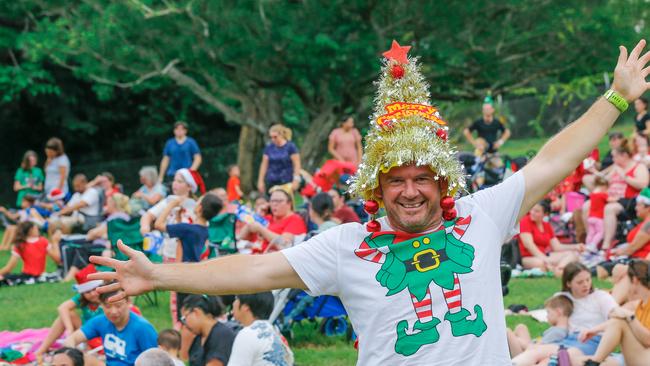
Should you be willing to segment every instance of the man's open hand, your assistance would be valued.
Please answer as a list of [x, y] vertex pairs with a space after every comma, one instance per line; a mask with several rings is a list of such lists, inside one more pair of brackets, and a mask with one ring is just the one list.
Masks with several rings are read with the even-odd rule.
[[130, 258], [128, 261], [120, 261], [112, 258], [96, 256], [91, 256], [90, 261], [97, 265], [109, 267], [115, 270], [115, 272], [98, 272], [89, 275], [89, 279], [96, 280], [103, 280], [107, 282], [113, 281], [117, 282], [99, 287], [97, 292], [104, 293], [114, 291], [121, 291], [109, 299], [110, 302], [118, 301], [128, 296], [133, 296], [154, 290], [154, 277], [153, 275], [154, 265], [142, 252], [132, 249], [119, 240], [117, 245], [119, 250]]
[[627, 49], [623, 46], [619, 46], [620, 52], [617, 64], [614, 71], [614, 79], [612, 89], [617, 92], [629, 102], [633, 101], [640, 97], [644, 92], [650, 89], [650, 82], [645, 81], [650, 72], [650, 66], [646, 66], [650, 61], [650, 51], [640, 56], [646, 44], [646, 40], [641, 40], [634, 48], [628, 56]]

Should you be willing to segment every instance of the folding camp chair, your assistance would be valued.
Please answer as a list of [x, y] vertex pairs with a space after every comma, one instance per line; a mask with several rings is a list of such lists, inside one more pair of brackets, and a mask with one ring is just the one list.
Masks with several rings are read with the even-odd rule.
[[208, 226], [208, 231], [209, 235], [208, 238], [210, 250], [209, 258], [217, 257], [220, 253], [231, 254], [237, 252], [235, 233], [235, 227], [237, 219], [235, 214], [229, 213], [225, 213], [218, 215], [211, 219]]
[[[88, 258], [92, 255], [101, 256], [105, 247], [86, 240], [86, 235], [80, 234], [73, 234], [71, 235], [67, 235], [63, 237], [59, 245], [60, 246], [61, 258], [63, 269], [63, 277], [67, 274], [74, 262], [82, 263], [84, 266], [89, 264]], [[78, 268], [82, 269], [83, 267]]]
[[[140, 232], [140, 225], [139, 218], [131, 218], [130, 220], [116, 219], [108, 221], [107, 226], [107, 234], [114, 254], [114, 258], [120, 260], [128, 260], [128, 257], [117, 248], [117, 244], [118, 240], [122, 240], [123, 243], [129, 247], [143, 252], [143, 237]], [[154, 290], [153, 292], [142, 295], [144, 297], [145, 301], [152, 305], [158, 305], [157, 292]], [[147, 255], [151, 261], [157, 263], [161, 263], [162, 259], [160, 255], [156, 254]]]

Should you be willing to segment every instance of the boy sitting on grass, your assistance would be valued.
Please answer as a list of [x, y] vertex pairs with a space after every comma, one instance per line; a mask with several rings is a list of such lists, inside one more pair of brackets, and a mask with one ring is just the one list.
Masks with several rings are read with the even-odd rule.
[[[117, 295], [118, 291], [112, 291], [100, 294], [100, 301], [104, 314], [96, 316], [87, 322], [80, 328], [66, 338], [64, 346], [75, 347], [79, 344], [96, 337], [101, 337], [106, 359], [106, 366], [121, 366], [134, 365], [136, 359], [140, 354], [148, 349], [156, 347], [157, 334], [153, 326], [143, 317], [131, 311], [130, 306], [130, 300], [126, 298], [115, 302], [107, 302], [110, 297]], [[94, 357], [85, 356], [85, 365], [103, 365], [103, 363]]]
[[[573, 302], [566, 296], [559, 294], [547, 299], [544, 304], [545, 309], [547, 312], [547, 318], [548, 322], [551, 326], [543, 333], [540, 343], [545, 344], [557, 343], [564, 339], [568, 335], [569, 317], [573, 311]], [[518, 324], [514, 331], [507, 329], [507, 338], [512, 358], [525, 351], [532, 342], [528, 328], [523, 324]]]

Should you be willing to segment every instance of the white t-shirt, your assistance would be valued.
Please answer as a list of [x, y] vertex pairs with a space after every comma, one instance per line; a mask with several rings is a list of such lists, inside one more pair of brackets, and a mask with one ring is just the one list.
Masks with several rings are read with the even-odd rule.
[[[196, 204], [196, 200], [189, 198], [184, 200], [181, 206], [173, 208], [167, 218], [166, 224], [192, 223], [196, 220], [194, 210]], [[170, 238], [165, 235], [162, 251], [163, 256], [169, 258], [176, 258], [176, 248], [178, 244], [178, 240], [174, 238]], [[161, 200], [147, 211], [147, 212], [151, 214], [157, 219], [162, 213], [168, 203], [177, 198], [179, 196], [171, 195]], [[181, 210], [180, 217], [180, 221], [177, 221], [179, 210]]]
[[82, 213], [87, 216], [99, 216], [101, 213], [99, 191], [96, 189], [88, 187], [83, 193], [75, 192], [72, 196], [70, 200], [67, 205], [71, 206], [81, 201], [85, 202], [88, 205], [78, 211]]
[[228, 364], [228, 366], [289, 366], [293, 365], [293, 354], [289, 348], [282, 341], [280, 336], [269, 322], [265, 320], [256, 320], [250, 325], [240, 330], [235, 338]]
[[[197, 202], [193, 199], [189, 198], [185, 199], [180, 207], [175, 207], [170, 213], [168, 217], [167, 224], [185, 223], [193, 223], [195, 219], [194, 209]], [[170, 201], [171, 202], [179, 197], [175, 195], [170, 195], [165, 198], [146, 211], [151, 214], [156, 218], [158, 218]], [[176, 221], [176, 218], [179, 210], [182, 210], [181, 215], [181, 222]]]
[[[329, 294], [339, 296], [359, 337], [358, 365], [510, 365], [500, 274], [500, 256], [502, 243], [518, 230], [517, 219], [525, 191], [524, 175], [520, 171], [499, 185], [459, 199], [456, 205], [459, 215], [457, 225], [429, 233], [430, 237], [407, 240], [403, 243], [371, 247], [363, 240], [367, 238], [377, 245], [376, 238], [371, 239], [365, 227], [356, 223], [340, 225], [282, 252], [313, 295]], [[404, 283], [420, 284], [413, 301], [410, 289]], [[380, 221], [383, 231], [391, 230], [385, 217]], [[477, 311], [482, 314], [482, 320], [467, 326], [477, 315]], [[391, 294], [380, 282], [398, 289]], [[447, 302], [439, 283], [445, 283]], [[405, 252], [413, 258], [399, 259]], [[439, 319], [434, 331], [429, 327]], [[469, 330], [477, 334], [459, 334]], [[430, 294], [427, 300], [427, 288]]]
[[574, 298], [569, 292], [561, 292], [573, 301], [573, 311], [569, 319], [569, 330], [572, 332], [578, 332], [592, 328], [608, 320], [608, 315], [610, 311], [618, 305], [613, 297], [607, 292], [600, 290], [595, 290], [586, 297], [579, 299]]

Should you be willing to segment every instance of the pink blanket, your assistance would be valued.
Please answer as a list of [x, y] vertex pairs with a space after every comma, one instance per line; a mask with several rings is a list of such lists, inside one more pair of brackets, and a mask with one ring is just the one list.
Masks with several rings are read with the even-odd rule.
[[41, 329], [26, 329], [20, 332], [0, 331], [0, 348], [10, 348], [27, 355], [32, 362], [35, 358], [33, 354], [46, 338], [50, 328], [43, 328]]

